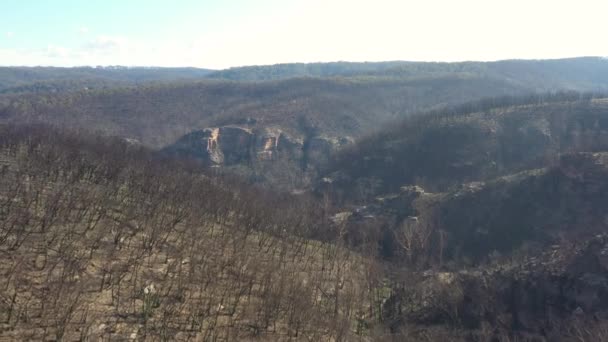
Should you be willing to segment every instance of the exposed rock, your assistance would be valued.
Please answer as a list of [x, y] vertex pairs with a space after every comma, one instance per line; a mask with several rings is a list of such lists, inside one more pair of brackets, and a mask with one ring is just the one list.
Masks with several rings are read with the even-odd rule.
[[137, 146], [142, 145], [140, 141], [138, 139], [130, 138], [124, 138], [124, 141], [129, 144], [131, 145], [135, 145]]
[[216, 163], [224, 163], [224, 155], [219, 137], [220, 135], [220, 128], [210, 128], [205, 130], [196, 131], [184, 136], [172, 145], [162, 151], [168, 154], [172, 154], [184, 157], [190, 157], [204, 161], [212, 165]]
[[280, 129], [266, 128], [257, 133], [255, 150], [257, 154], [257, 158], [260, 160], [271, 160], [277, 157], [278, 154], [283, 154], [296, 159], [301, 158], [302, 141], [294, 138], [283, 132]]
[[344, 224], [349, 218], [353, 213], [348, 211], [346, 212], [340, 212], [333, 215], [330, 219], [334, 224], [339, 225]]
[[47, 255], [45, 254], [37, 254], [34, 261], [34, 265], [36, 269], [40, 269], [39, 270], [44, 268], [47, 262]]
[[415, 281], [413, 286], [405, 286], [385, 302], [383, 313], [393, 316], [384, 318], [400, 324], [445, 324], [462, 325], [475, 328], [486, 322], [500, 330], [507, 331], [514, 330], [537, 334], [556, 328], [552, 324], [569, 321], [572, 316], [597, 318], [608, 316], [608, 261], [602, 253], [608, 249], [608, 234], [602, 234], [576, 245], [567, 243], [549, 248], [537, 257], [530, 257], [519, 263], [510, 262], [474, 271], [442, 272], [427, 271], [419, 276], [420, 281]]
[[225, 164], [229, 165], [239, 163], [247, 162], [250, 157], [249, 150], [251, 147], [254, 136], [250, 129], [245, 128], [229, 126], [218, 128], [206, 129], [207, 149], [210, 160], [216, 164]]
[[576, 236], [594, 234], [605, 229], [606, 203], [608, 191], [608, 153], [575, 153], [562, 155], [558, 166], [552, 168], [526, 171], [489, 181], [464, 184], [450, 192], [439, 194], [434, 198], [431, 194], [411, 191], [408, 193], [420, 194], [414, 197], [404, 195], [382, 202], [382, 207], [385, 213], [397, 213], [400, 208], [402, 215], [396, 217], [420, 216], [431, 209], [435, 211], [438, 224], [433, 228], [446, 230], [448, 244], [444, 256], [453, 257], [466, 256], [476, 263], [486, 258], [494, 251], [507, 255], [527, 243], [533, 243], [538, 248], [555, 244], [559, 236], [576, 238]]
[[422, 187], [414, 185], [409, 186], [404, 186], [400, 188], [400, 192], [377, 197], [374, 199], [380, 211], [376, 214], [391, 215], [401, 218], [410, 216], [413, 217], [417, 215], [416, 211], [413, 207], [413, 201], [423, 195], [427, 194]]
[[325, 161], [337, 149], [351, 142], [350, 138], [327, 137], [315, 136], [304, 138], [289, 134], [276, 127], [253, 128], [232, 125], [227, 126], [208, 128], [193, 132], [183, 137], [170, 147], [166, 148], [165, 152], [199, 159], [212, 166], [217, 165], [227, 166], [236, 165], [250, 165], [254, 162], [259, 161], [263, 162], [284, 159], [305, 170], [307, 165], [311, 163], [317, 165]]
[[236, 126], [223, 126], [225, 127], [208, 128], [198, 131], [193, 132], [179, 139], [176, 143], [165, 149], [165, 152], [182, 156], [187, 156], [197, 158], [211, 165], [229, 165], [239, 163], [245, 163], [249, 161], [251, 155], [250, 151], [253, 147], [256, 138], [250, 129]]

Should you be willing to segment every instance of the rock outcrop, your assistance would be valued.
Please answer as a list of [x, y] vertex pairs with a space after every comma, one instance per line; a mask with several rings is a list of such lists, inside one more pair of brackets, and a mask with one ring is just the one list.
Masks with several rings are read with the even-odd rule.
[[249, 161], [250, 155], [249, 150], [255, 137], [251, 130], [239, 127], [225, 126], [225, 127], [206, 129], [203, 138], [207, 142], [206, 150], [209, 160], [215, 164], [228, 164], [228, 165], [245, 162]]
[[257, 161], [263, 162], [276, 160], [280, 158], [285, 159], [303, 168], [310, 163], [315, 164], [324, 161], [337, 149], [351, 142], [350, 138], [342, 138], [319, 136], [308, 137], [304, 136], [296, 136], [287, 133], [278, 128], [267, 127], [258, 129], [231, 125], [227, 126], [208, 128], [193, 132], [181, 138], [174, 144], [165, 149], [165, 152], [186, 156], [193, 157], [213, 166], [229, 166], [242, 164], [249, 165]]
[[252, 131], [246, 128], [231, 126], [211, 128], [193, 132], [181, 138], [174, 144], [163, 150], [167, 153], [191, 157], [202, 160], [211, 165], [232, 164], [246, 162], [250, 159], [250, 150], [254, 141], [254, 135]]
[[[431, 263], [443, 260], [457, 260], [475, 264], [485, 262], [491, 255], [508, 255], [522, 249], [536, 249], [545, 247], [565, 238], [574, 240], [605, 231], [608, 224], [607, 206], [608, 200], [608, 152], [563, 154], [555, 166], [521, 172], [483, 182], [464, 183], [448, 192], [430, 192], [416, 185], [403, 186], [397, 191], [377, 197], [371, 201], [343, 207], [338, 210], [352, 213], [340, 222], [353, 231], [361, 229], [362, 224], [372, 224], [380, 228], [385, 239], [381, 240], [382, 256], [399, 261], [404, 257], [402, 247], [395, 243], [395, 233], [409, 224], [407, 220], [417, 219], [415, 227], [426, 230], [429, 239], [424, 250]], [[339, 179], [325, 178], [319, 188], [329, 192]]]
[[485, 325], [493, 327], [495, 334], [506, 331], [512, 331], [550, 338], [547, 332], [559, 333], [562, 323], [586, 319], [600, 321], [608, 319], [608, 234], [600, 234], [577, 243], [567, 242], [549, 247], [539, 255], [529, 257], [519, 262], [513, 260], [495, 264], [482, 268], [452, 272], [439, 272], [429, 271], [419, 274], [418, 279], [398, 290], [384, 302], [383, 319], [396, 327], [402, 325], [450, 325], [478, 329]]

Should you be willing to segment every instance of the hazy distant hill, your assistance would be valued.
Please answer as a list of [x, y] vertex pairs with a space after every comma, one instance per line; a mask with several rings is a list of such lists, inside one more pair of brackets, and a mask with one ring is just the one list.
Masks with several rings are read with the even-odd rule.
[[136, 139], [149, 146], [162, 147], [173, 142], [183, 135], [198, 129], [229, 125], [235, 125], [278, 128], [292, 135], [302, 137], [311, 128], [319, 134], [328, 134], [334, 136], [359, 136], [379, 127], [380, 123], [424, 109], [460, 103], [483, 97], [526, 92], [530, 89], [515, 86], [500, 80], [464, 75], [454, 75], [445, 77], [406, 79], [295, 79], [257, 83], [220, 81], [162, 84], [54, 94], [34, 94], [0, 97], [0, 119], [11, 122], [40, 121], [61, 125], [101, 130], [113, 134]]
[[45, 92], [50, 92], [74, 90], [80, 90], [86, 88], [92, 88], [121, 85], [131, 85], [154, 81], [167, 81], [199, 79], [209, 74], [212, 70], [193, 68], [170, 68], [148, 67], [81, 67], [71, 68], [49, 67], [0, 67], [0, 93]]
[[465, 74], [496, 78], [507, 81], [539, 91], [560, 90], [566, 89], [579, 91], [604, 90], [608, 89], [608, 59], [596, 57], [581, 57], [565, 59], [545, 60], [508, 60], [493, 62], [459, 62], [455, 63], [413, 62], [402, 61], [355, 63], [348, 62], [316, 63], [305, 64], [301, 63], [260, 66], [237, 67], [210, 73], [207, 77], [214, 78], [236, 80], [271, 80], [298, 77], [315, 77], [366, 76], [400, 78], [423, 77], [435, 77], [456, 74]]
[[195, 68], [125, 67], [86, 67], [68, 68], [46, 67], [0, 67], [0, 93], [6, 93], [77, 90], [86, 87], [99, 87], [117, 85], [137, 84], [153, 81], [197, 80], [203, 78], [219, 79], [237, 81], [263, 81], [305, 77], [328, 78], [336, 77], [425, 78], [445, 77], [464, 74], [474, 77], [485, 77], [496, 78], [539, 91], [570, 89], [580, 91], [607, 90], [608, 62], [605, 58], [593, 57], [579, 57], [566, 59], [544, 60], [508, 60], [493, 62], [464, 62], [450, 63], [394, 61], [380, 62], [360, 62], [299, 63], [235, 67], [223, 70], [215, 70]]
[[[456, 105], [483, 98], [569, 89], [597, 92], [608, 91], [608, 63], [605, 59], [590, 57], [558, 60], [534, 61], [516, 60], [487, 63], [475, 62], [453, 63], [421, 63], [407, 62], [290, 64], [270, 66], [236, 68], [214, 73], [201, 69], [125, 68], [6, 68], [4, 72], [10, 71], [12, 79], [33, 80], [42, 75], [62, 75], [59, 80], [37, 82], [11, 88], [15, 94], [0, 95], [0, 122], [44, 122], [64, 127], [85, 128], [136, 140], [147, 146], [201, 159], [216, 165], [230, 165], [254, 179], [261, 180], [290, 178], [302, 180], [313, 176], [300, 174], [327, 162], [332, 153], [353, 141], [382, 129], [384, 124], [402, 119], [414, 113]], [[265, 161], [279, 161], [276, 167]], [[255, 164], [264, 159], [264, 167]], [[98, 78], [83, 79], [91, 75]]]
[[392, 61], [390, 62], [367, 62], [361, 63], [349, 62], [309, 63], [294, 63], [270, 65], [254, 66], [235, 67], [210, 73], [207, 77], [212, 78], [242, 81], [244, 80], [249, 81], [276, 80], [297, 77], [326, 77], [349, 76], [374, 73], [388, 70], [411, 64], [408, 62]]

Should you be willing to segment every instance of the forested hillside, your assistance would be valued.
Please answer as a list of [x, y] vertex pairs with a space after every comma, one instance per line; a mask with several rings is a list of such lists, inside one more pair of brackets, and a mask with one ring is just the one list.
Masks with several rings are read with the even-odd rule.
[[[444, 63], [416, 63], [412, 62], [292, 64], [269, 66], [236, 68], [214, 73], [202, 69], [124, 68], [79, 68], [62, 70], [55, 68], [6, 68], [1, 70], [11, 76], [6, 78], [25, 85], [4, 90], [7, 94], [0, 96], [0, 123], [44, 123], [76, 129], [90, 129], [136, 141], [148, 147], [202, 160], [206, 164], [224, 167], [253, 181], [272, 184], [284, 189], [298, 189], [310, 185], [320, 167], [328, 163], [332, 154], [353, 142], [380, 130], [387, 124], [420, 112], [448, 107], [489, 97], [521, 95], [542, 91], [567, 90], [604, 91], [608, 84], [608, 64], [604, 59], [591, 57], [559, 60]], [[186, 81], [204, 77], [216, 80]]]
[[258, 339], [271, 340], [348, 340], [370, 334], [359, 318], [378, 322], [381, 299], [373, 274], [375, 261], [344, 248], [314, 202], [273, 194], [247, 187], [237, 181], [204, 176], [192, 165], [159, 159], [142, 148], [117, 140], [34, 127], [0, 126], [0, 259], [0, 337], [15, 340], [147, 339], [210, 340]]
[[165, 158], [126, 141], [35, 126], [1, 126], [0, 233], [2, 288], [0, 292], [0, 336], [10, 339], [159, 339], [373, 341], [435, 341], [448, 338], [457, 341], [507, 340], [510, 336], [593, 341], [605, 338], [605, 285], [601, 282], [607, 271], [604, 254], [608, 247], [608, 238], [603, 234], [608, 168], [605, 153], [579, 153], [563, 157], [556, 165], [483, 183], [465, 184], [454, 192], [432, 193], [418, 187], [404, 187], [399, 194], [378, 198], [376, 204], [349, 212], [325, 199], [287, 195], [252, 187], [238, 180], [208, 175], [195, 164]]
[[379, 122], [400, 117], [421, 109], [464, 102], [472, 98], [518, 93], [525, 91], [497, 80], [456, 76], [452, 77], [410, 80], [298, 79], [260, 83], [241, 83], [218, 81], [106, 89], [98, 91], [82, 91], [64, 94], [10, 96], [0, 97], [0, 118], [6, 122], [40, 121], [68, 127], [94, 127], [116, 135], [136, 139], [148, 146], [157, 148], [168, 145], [181, 136], [197, 129], [233, 124], [240, 125], [276, 126], [294, 135], [304, 135], [301, 123], [313, 127], [321, 133], [340, 136], [362, 134], [377, 127]]
[[394, 61], [390, 62], [348, 63], [348, 62], [297, 64], [282, 64], [265, 66], [238, 67], [209, 73], [208, 77], [221, 79], [257, 81], [283, 79], [295, 77], [331, 77], [346, 76], [404, 78], [419, 77], [423, 78], [447, 76], [457, 74], [467, 74], [471, 76], [486, 77], [508, 81], [516, 85], [531, 88], [536, 91], [574, 90], [579, 91], [608, 90], [608, 62], [605, 58], [591, 57], [576, 58], [548, 60], [508, 60], [493, 62], [468, 62], [446, 63]]
[[483, 181], [519, 171], [551, 165], [562, 153], [581, 151], [603, 151], [608, 149], [608, 107], [605, 99], [577, 93], [562, 93], [513, 98], [491, 99], [459, 107], [426, 113], [409, 118], [365, 138], [338, 154], [325, 174], [334, 181], [332, 185], [336, 192], [344, 192], [344, 198], [354, 199], [358, 196], [363, 199], [385, 192], [394, 191], [403, 185], [412, 184], [435, 190], [443, 191], [464, 182]]
[[[366, 80], [348, 79], [295, 79], [257, 83], [217, 81], [166, 84], [53, 94], [16, 95], [0, 97], [0, 121], [13, 123], [40, 122], [77, 129], [88, 128], [137, 141], [149, 147], [171, 151], [179, 150], [182, 156], [198, 158], [209, 161], [204, 155], [209, 144], [201, 139], [185, 144], [188, 135], [207, 129], [221, 132], [217, 150], [225, 155], [244, 154], [237, 162], [225, 166], [257, 182], [271, 183], [282, 188], [298, 188], [309, 185], [315, 171], [333, 152], [354, 139], [380, 128], [382, 123], [428, 108], [460, 103], [471, 98], [508, 94], [519, 94], [525, 90], [497, 80], [465, 76], [450, 76], [435, 78], [393, 80], [373, 79]], [[268, 138], [287, 140], [293, 148], [283, 149], [284, 144], [276, 148], [270, 162], [265, 162], [263, 146]], [[238, 133], [239, 139], [223, 139], [230, 130]], [[245, 144], [242, 139], [259, 143]], [[283, 162], [272, 163], [277, 159]]]
[[606, 61], [600, 57], [559, 60], [446, 63], [412, 63], [408, 62], [296, 64], [228, 69], [214, 73], [199, 69], [79, 68], [2, 69], [11, 73], [0, 99], [0, 340], [409, 341], [602, 341], [608, 339], [608, 217], [608, 110]]
[[470, 333], [465, 341], [510, 340], [498, 333], [503, 329], [519, 339], [576, 340], [589, 341], [605, 339], [608, 310], [605, 299], [608, 264], [605, 257], [608, 246], [605, 233], [608, 184], [608, 128], [606, 98], [573, 93], [539, 96], [492, 99], [412, 117], [379, 132], [338, 153], [328, 173], [320, 176], [317, 191], [324, 198], [332, 198], [339, 209], [332, 219], [346, 227], [348, 241], [355, 246], [374, 237], [378, 240], [378, 257], [392, 265], [403, 265], [389, 275], [394, 291], [384, 305], [385, 324], [411, 337], [420, 326], [434, 341], [443, 338], [433, 333], [451, 327], [456, 335], [464, 329]]

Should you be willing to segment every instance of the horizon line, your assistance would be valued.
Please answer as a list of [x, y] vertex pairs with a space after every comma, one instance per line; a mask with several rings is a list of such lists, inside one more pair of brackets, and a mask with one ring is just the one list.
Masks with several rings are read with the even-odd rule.
[[215, 71], [221, 71], [233, 69], [253, 67], [268, 67], [275, 66], [298, 65], [333, 64], [341, 63], [354, 64], [370, 64], [393, 63], [426, 63], [447, 64], [470, 63], [492, 63], [512, 61], [551, 61], [581, 59], [598, 59], [607, 60], [608, 56], [592, 55], [588, 56], [559, 57], [553, 58], [513, 58], [490, 60], [462, 60], [454, 61], [420, 60], [397, 60], [361, 61], [338, 60], [328, 61], [304, 62], [281, 62], [269, 64], [247, 64], [218, 69], [188, 65], [180, 66], [135, 65], [105, 64], [107, 65], [80, 65], [66, 66], [44, 65], [0, 65], [0, 68], [45, 68], [68, 69], [88, 68], [95, 69], [193, 69]]

